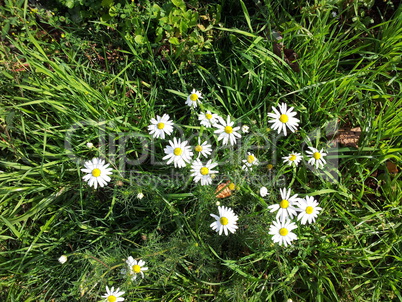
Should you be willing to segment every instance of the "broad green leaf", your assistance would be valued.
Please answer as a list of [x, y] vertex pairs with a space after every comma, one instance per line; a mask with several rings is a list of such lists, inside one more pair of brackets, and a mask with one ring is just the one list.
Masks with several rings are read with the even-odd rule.
[[169, 43], [173, 44], [174, 45], [179, 45], [180, 43], [179, 39], [176, 37], [172, 37], [170, 38], [169, 39]]
[[144, 36], [140, 35], [136, 35], [135, 39], [134, 39], [136, 43], [141, 45], [145, 44], [147, 40], [146, 39]]
[[113, 0], [102, 0], [101, 5], [104, 7], [109, 7], [113, 4]]
[[186, 33], [188, 29], [188, 24], [184, 21], [182, 20], [180, 23], [180, 32], [182, 35]]
[[67, 0], [65, 3], [66, 6], [71, 9], [72, 8], [74, 7], [75, 3], [75, 1], [73, 0]]
[[177, 7], [184, 11], [186, 9], [186, 5], [184, 1], [182, 0], [172, 0], [172, 3]]

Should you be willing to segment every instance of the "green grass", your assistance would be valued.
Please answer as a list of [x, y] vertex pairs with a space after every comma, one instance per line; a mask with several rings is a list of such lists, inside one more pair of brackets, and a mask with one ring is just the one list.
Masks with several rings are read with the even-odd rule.
[[[327, 3], [317, 8], [300, 1], [301, 10], [287, 1], [282, 4], [257, 4], [233, 0], [223, 4], [224, 18], [213, 30], [212, 48], [200, 51], [192, 57], [169, 44], [150, 44], [144, 48], [127, 39], [124, 34], [101, 25], [67, 26], [63, 28], [66, 38], [50, 40], [39, 34], [41, 25], [28, 10], [26, 0], [19, 4], [0, 12], [10, 20], [27, 20], [30, 25], [3, 33], [0, 51], [0, 171], [0, 298], [4, 301], [100, 301], [107, 285], [121, 288], [127, 301], [286, 301], [289, 297], [294, 301], [402, 301], [400, 286], [402, 271], [401, 139], [402, 135], [401, 60], [402, 12], [400, 8], [387, 18], [371, 24], [353, 22], [354, 10], [338, 3], [336, 8]], [[201, 186], [190, 181], [190, 168], [176, 169], [163, 164], [163, 149], [168, 142], [151, 138], [147, 130], [150, 118], [167, 112], [188, 138], [200, 130], [196, 112], [183, 105], [192, 87], [203, 91], [205, 108], [250, 126], [250, 131], [236, 148], [219, 148], [213, 156], [219, 163], [219, 177], [211, 186]], [[278, 201], [281, 186], [291, 187], [294, 194], [315, 196], [323, 210], [314, 224], [297, 228], [298, 241], [286, 248], [273, 243], [267, 230], [275, 216], [266, 207]], [[240, 189], [219, 202], [239, 214], [238, 231], [226, 237], [212, 231], [210, 213], [217, 213], [215, 190], [222, 178], [234, 180]], [[283, 165], [281, 157], [292, 151], [301, 152], [309, 145], [330, 150], [330, 165], [322, 171], [311, 171], [305, 163], [294, 169]], [[297, 133], [278, 138], [270, 131], [267, 114], [282, 101], [294, 107], [301, 122]], [[95, 190], [82, 181], [83, 160], [103, 157], [115, 169], [109, 186]], [[284, 45], [297, 53], [300, 72], [294, 72], [284, 60], [273, 53], [270, 31], [281, 30]], [[120, 272], [128, 256], [144, 259], [149, 269], [144, 278], [133, 282]], [[360, 127], [362, 131], [358, 148], [338, 145], [332, 141], [335, 130]], [[263, 164], [248, 174], [241, 170], [241, 161], [248, 152], [253, 152]], [[117, 61], [107, 55], [112, 43], [121, 46]], [[263, 199], [257, 191], [264, 184], [271, 194]], [[154, 53], [161, 46], [171, 48], [168, 55]], [[396, 163], [399, 172], [391, 173], [387, 167], [388, 162]], [[64, 253], [69, 260], [63, 265], [56, 260]], [[266, 170], [267, 163], [274, 163], [274, 170]], [[89, 33], [89, 26], [96, 28], [94, 36]], [[92, 142], [96, 147], [87, 149], [86, 142]], [[213, 137], [211, 131], [203, 129], [203, 134]], [[146, 196], [142, 199], [136, 198], [139, 191]], [[105, 60], [97, 59], [94, 48]], [[330, 13], [338, 11], [338, 20]]]

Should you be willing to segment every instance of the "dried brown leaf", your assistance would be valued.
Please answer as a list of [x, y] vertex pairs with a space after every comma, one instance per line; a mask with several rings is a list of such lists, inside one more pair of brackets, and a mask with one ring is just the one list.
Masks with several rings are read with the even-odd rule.
[[222, 183], [218, 185], [216, 190], [215, 193], [217, 198], [224, 198], [232, 195], [232, 190], [230, 190], [229, 185], [231, 182], [230, 180], [225, 183]]
[[293, 71], [298, 72], [300, 71], [299, 65], [296, 60], [297, 60], [297, 56], [298, 57], [296, 53], [293, 49], [284, 49], [284, 56], [285, 54], [284, 60], [289, 64]]
[[389, 173], [394, 174], [398, 173], [398, 169], [396, 165], [397, 164], [392, 163], [394, 162], [388, 161], [387, 160], [386, 165], [387, 169]]
[[273, 50], [274, 54], [278, 56], [278, 57], [282, 57], [283, 49], [284, 48], [283, 43], [275, 43], [277, 42], [273, 43]]
[[273, 51], [275, 55], [284, 59], [285, 62], [289, 64], [289, 65], [295, 72], [299, 72], [300, 70], [299, 65], [296, 60], [298, 56], [297, 56], [296, 52], [292, 49], [287, 49], [284, 45], [283, 43], [278, 43], [274, 42], [273, 45]]
[[339, 130], [335, 140], [336, 141], [341, 144], [345, 146], [351, 147], [358, 148], [358, 143], [360, 138], [361, 132], [361, 128], [357, 127], [352, 129], [347, 130], [345, 129], [341, 129]]

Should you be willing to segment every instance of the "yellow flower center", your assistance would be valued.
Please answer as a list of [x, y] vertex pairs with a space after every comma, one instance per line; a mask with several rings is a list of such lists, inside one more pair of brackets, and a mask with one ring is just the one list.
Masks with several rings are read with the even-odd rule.
[[286, 114], [282, 114], [279, 119], [282, 123], [287, 123], [289, 119], [289, 118]]
[[234, 183], [230, 183], [228, 187], [229, 187], [230, 190], [235, 190], [236, 186]]
[[284, 209], [288, 208], [289, 204], [289, 201], [284, 199], [284, 201], [283, 199], [280, 203], [280, 207]]
[[117, 299], [114, 295], [110, 295], [109, 297], [108, 295], [107, 301], [110, 302], [116, 302], [117, 300]]
[[255, 157], [252, 155], [248, 155], [247, 158], [247, 162], [251, 164], [252, 163], [255, 161]]
[[198, 95], [194, 93], [190, 95], [190, 99], [193, 101], [197, 101], [198, 97]]
[[200, 152], [203, 150], [202, 146], [201, 145], [197, 145], [195, 148], [195, 151]]
[[228, 218], [224, 217], [221, 217], [220, 219], [220, 223], [223, 225], [227, 225], [229, 223]]
[[97, 168], [96, 168], [92, 170], [92, 176], [97, 177], [99, 177], [101, 174], [101, 170]]
[[200, 173], [203, 175], [207, 175], [209, 173], [209, 169], [207, 167], [203, 167], [200, 169]]
[[286, 236], [289, 232], [288, 229], [284, 228], [282, 228], [279, 230], [279, 234], [282, 236]]
[[313, 207], [309, 206], [307, 208], [306, 206], [305, 212], [308, 214], [312, 214], [313, 210], [314, 210]]
[[205, 116], [208, 120], [212, 119], [213, 115], [212, 117], [212, 114], [207, 114], [209, 113], [205, 114]]
[[291, 161], [295, 161], [297, 157], [295, 156], [297, 155], [292, 154], [291, 156], [290, 154], [289, 160]]
[[313, 155], [313, 157], [317, 160], [321, 158], [321, 154], [319, 152], [315, 152]]
[[140, 273], [141, 271], [141, 267], [140, 266], [136, 264], [137, 265], [133, 265], [132, 268], [133, 272], [134, 270], [134, 273]]
[[267, 167], [268, 170], [271, 170], [275, 167], [271, 164], [268, 164]]
[[224, 130], [227, 134], [231, 134], [233, 132], [233, 128], [230, 126], [226, 126]]
[[157, 124], [157, 128], [161, 130], [162, 129], [164, 129], [165, 125], [165, 124], [161, 122]]
[[179, 148], [175, 148], [173, 152], [175, 156], [179, 156], [183, 153], [182, 149], [178, 147]]

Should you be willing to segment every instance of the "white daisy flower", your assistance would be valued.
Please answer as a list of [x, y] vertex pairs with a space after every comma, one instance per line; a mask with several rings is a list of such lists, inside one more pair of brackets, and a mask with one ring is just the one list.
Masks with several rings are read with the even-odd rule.
[[264, 186], [260, 188], [259, 192], [261, 197], [265, 197], [265, 196], [269, 195], [268, 190], [265, 186]]
[[93, 186], [96, 190], [98, 186], [103, 187], [112, 179], [107, 175], [112, 175], [112, 168], [108, 168], [109, 164], [105, 165], [105, 161], [103, 159], [97, 158], [93, 158], [93, 159], [84, 163], [84, 168], [80, 170], [83, 172], [88, 174], [83, 177], [83, 181], [87, 181], [89, 186]]
[[193, 89], [190, 95], [188, 96], [186, 102], [184, 103], [190, 107], [196, 108], [197, 107], [197, 103], [201, 103], [200, 99], [202, 99], [203, 98], [201, 92], [197, 91], [198, 90]]
[[301, 153], [298, 153], [295, 152], [291, 153], [287, 156], [281, 158], [284, 160], [284, 163], [288, 163], [290, 165], [298, 166], [299, 163], [302, 159]]
[[311, 157], [308, 161], [308, 164], [313, 165], [317, 168], [323, 168], [324, 164], [326, 164], [326, 162], [324, 158], [322, 158], [328, 154], [326, 153], [324, 153], [322, 148], [320, 152], [319, 150], [313, 147], [307, 147], [312, 151], [306, 151], [310, 158]]
[[217, 231], [221, 236], [222, 232], [227, 236], [229, 230], [231, 233], [235, 233], [236, 229], [239, 227], [235, 224], [237, 224], [238, 216], [234, 214], [233, 210], [230, 208], [222, 206], [218, 206], [219, 216], [218, 215], [210, 214], [216, 221], [214, 222], [210, 225], [212, 229]]
[[110, 290], [107, 285], [106, 288], [106, 294], [101, 297], [105, 299], [104, 301], [107, 302], [117, 302], [124, 301], [124, 298], [120, 296], [122, 296], [125, 292], [121, 291], [118, 290], [120, 290], [118, 287], [116, 291], [115, 291], [113, 286]]
[[68, 259], [66, 255], [63, 255], [59, 257], [58, 261], [62, 264], [66, 263]]
[[250, 170], [251, 171], [254, 165], [255, 166], [259, 164], [259, 163], [258, 159], [252, 153], [248, 152], [247, 159], [242, 160], [242, 162], [245, 164], [242, 167], [242, 169], [246, 171]]
[[319, 213], [322, 209], [314, 198], [310, 196], [306, 196], [305, 199], [299, 199], [298, 202], [298, 209], [296, 209], [300, 212], [297, 219], [300, 220], [303, 225], [307, 222], [310, 224], [314, 222]]
[[237, 131], [241, 128], [239, 127], [233, 127], [234, 122], [232, 121], [231, 123], [229, 115], [228, 117], [227, 115], [227, 121], [226, 121], [222, 118], [219, 119], [220, 124], [215, 124], [215, 127], [219, 130], [215, 130], [214, 133], [219, 134], [218, 141], [223, 140], [224, 145], [228, 144], [228, 141], [230, 141], [230, 144], [233, 145], [236, 143], [236, 139], [241, 137], [241, 136]]
[[273, 235], [272, 239], [274, 243], [279, 243], [279, 245], [285, 245], [285, 248], [288, 244], [290, 246], [292, 241], [297, 239], [297, 235], [292, 232], [292, 230], [296, 229], [297, 227], [294, 222], [288, 220], [286, 221], [274, 221], [270, 227], [269, 232], [270, 235]]
[[212, 152], [212, 145], [208, 144], [208, 142], [206, 141], [201, 144], [200, 142], [200, 138], [198, 138], [198, 144], [194, 149], [197, 155], [198, 152], [198, 154], [197, 158], [199, 158], [201, 155], [205, 157], [206, 159]]
[[296, 130], [300, 121], [299, 119], [295, 118], [296, 112], [293, 112], [294, 107], [289, 107], [291, 108], [287, 109], [287, 104], [286, 103], [282, 103], [279, 107], [279, 112], [275, 107], [271, 107], [275, 113], [268, 113], [268, 116], [272, 118], [272, 119], [267, 122], [272, 123], [273, 123], [272, 128], [273, 130], [277, 130], [277, 131], [279, 135], [282, 131], [286, 137], [287, 135], [287, 126], [293, 133]]
[[201, 125], [206, 126], [204, 127], [209, 128], [213, 126], [218, 122], [219, 116], [216, 114], [211, 113], [211, 111], [207, 110], [206, 113], [202, 113], [198, 115], [198, 120], [199, 120]]
[[201, 182], [201, 185], [208, 185], [212, 183], [212, 181], [211, 174], [215, 173], [219, 173], [218, 172], [217, 170], [212, 170], [219, 164], [217, 163], [212, 163], [212, 160], [209, 160], [205, 165], [199, 160], [201, 159], [196, 159], [192, 164], [191, 172], [192, 172], [191, 176], [194, 176], [194, 182]]
[[242, 133], [249, 133], [249, 126], [245, 125], [244, 124], [241, 128]]
[[278, 211], [277, 216], [276, 214], [276, 219], [282, 222], [287, 218], [292, 219], [292, 217], [297, 215], [296, 208], [293, 206], [297, 204], [298, 199], [297, 194], [296, 194], [291, 197], [290, 198], [291, 189], [286, 190], [286, 188], [282, 188], [284, 189], [280, 189], [281, 197], [282, 200], [277, 204], [272, 205], [267, 208], [271, 209], [270, 212], [273, 212]]
[[186, 141], [181, 142], [181, 139], [173, 138], [173, 142], [172, 140], [169, 141], [170, 147], [169, 145], [165, 147], [164, 151], [167, 155], [163, 157], [163, 161], [164, 160], [168, 159], [167, 164], [171, 164], [173, 161], [175, 169], [176, 168], [181, 168], [186, 166], [187, 165], [185, 164], [190, 162], [193, 155], [193, 153], [190, 146], [187, 146], [188, 142]]
[[133, 275], [132, 280], [134, 280], [136, 279], [138, 274], [141, 274], [141, 277], [144, 278], [144, 274], [143, 272], [148, 270], [148, 267], [144, 267], [145, 263], [145, 261], [141, 260], [138, 261], [136, 260], [131, 256], [130, 255], [126, 261], [126, 262], [128, 266], [128, 270], [130, 275]]
[[148, 126], [148, 129], [151, 136], [152, 134], [154, 138], [160, 138], [165, 139], [165, 134], [170, 135], [173, 131], [173, 123], [170, 119], [169, 115], [168, 114], [164, 114], [161, 118], [158, 114], [155, 120], [155, 118], [150, 119], [151, 125]]

